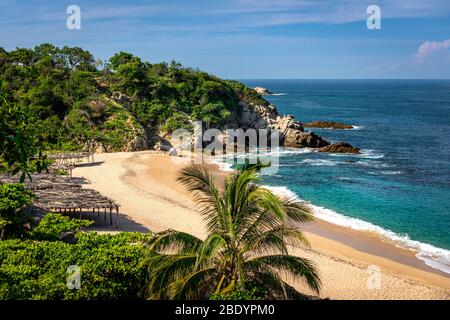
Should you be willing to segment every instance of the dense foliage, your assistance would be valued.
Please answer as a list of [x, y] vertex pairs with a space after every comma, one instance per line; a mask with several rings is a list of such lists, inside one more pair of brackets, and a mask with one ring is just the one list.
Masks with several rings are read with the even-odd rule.
[[[84, 233], [79, 228], [90, 226], [93, 221], [73, 219], [59, 214], [48, 213], [40, 219], [23, 210], [34, 200], [34, 195], [21, 184], [0, 185], [0, 228], [2, 235], [0, 242], [0, 299], [118, 299], [122, 298], [140, 299], [146, 272], [146, 264], [148, 252], [147, 244], [153, 238], [153, 234], [131, 233], [122, 233], [115, 235], [100, 235], [94, 232]], [[68, 271], [70, 266], [80, 267], [81, 276], [80, 289], [75, 289], [67, 286], [68, 277], [72, 274]], [[75, 243], [70, 244], [59, 240], [64, 232], [72, 232], [76, 234]]]
[[[139, 298], [146, 270], [145, 265], [147, 250], [145, 244], [151, 239], [151, 235], [138, 233], [122, 233], [115, 235], [100, 235], [93, 232], [89, 233], [77, 233], [78, 242], [74, 244], [69, 244], [59, 241], [9, 240], [0, 241], [0, 299], [68, 299], [72, 300], [83, 299], [135, 299]], [[80, 289], [69, 289], [67, 285], [68, 269], [72, 265], [79, 266], [81, 273]]]
[[7, 184], [3, 185], [0, 185], [0, 240], [6, 237], [23, 237], [29, 227], [29, 225], [32, 221], [31, 217], [26, 213], [24, 209], [31, 204], [34, 198], [34, 194], [28, 190], [21, 184]]
[[169, 132], [181, 127], [189, 127], [192, 120], [201, 120], [207, 125], [219, 127], [234, 121], [235, 116], [239, 111], [239, 100], [255, 103], [266, 103], [255, 91], [235, 81], [225, 81], [203, 72], [183, 67], [178, 63], [148, 63], [129, 53], [119, 52], [106, 62], [96, 61], [92, 54], [80, 48], [63, 47], [59, 48], [50, 44], [43, 44], [31, 49], [21, 48], [8, 52], [0, 48], [0, 94], [9, 105], [16, 105], [28, 116], [44, 147], [58, 150], [88, 148], [101, 144], [108, 151], [123, 150], [133, 137], [151, 136], [156, 132]]
[[30, 234], [30, 237], [36, 239], [41, 240], [45, 240], [54, 241], [58, 240], [63, 233], [68, 232], [75, 232], [79, 230], [83, 227], [87, 227], [93, 224], [93, 221], [88, 220], [72, 219], [66, 216], [63, 216], [59, 214], [48, 213], [39, 221], [38, 225], [34, 228]]
[[19, 105], [10, 105], [4, 98], [0, 96], [0, 171], [10, 171], [12, 174], [21, 173], [20, 179], [22, 183], [31, 170], [40, 172], [48, 167], [49, 164], [46, 158], [42, 153], [41, 137], [43, 133], [38, 130], [34, 125], [32, 117]]

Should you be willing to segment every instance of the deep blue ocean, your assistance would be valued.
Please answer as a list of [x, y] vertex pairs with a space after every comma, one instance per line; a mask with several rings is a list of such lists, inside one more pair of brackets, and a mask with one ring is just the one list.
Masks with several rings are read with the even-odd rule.
[[335, 223], [359, 229], [377, 231], [407, 247], [417, 249], [419, 257], [429, 265], [450, 273], [450, 80], [240, 80], [251, 87], [261, 86], [269, 89], [274, 95], [264, 95], [266, 99], [276, 106], [280, 114], [292, 114], [301, 122], [320, 120], [344, 122], [356, 127], [352, 130], [306, 129], [314, 132], [332, 142], [346, 141], [362, 149], [362, 155], [338, 155], [318, 153], [311, 150], [286, 150], [281, 153], [279, 172], [274, 176], [263, 176], [263, 183], [285, 192], [292, 193], [314, 205], [318, 216]]

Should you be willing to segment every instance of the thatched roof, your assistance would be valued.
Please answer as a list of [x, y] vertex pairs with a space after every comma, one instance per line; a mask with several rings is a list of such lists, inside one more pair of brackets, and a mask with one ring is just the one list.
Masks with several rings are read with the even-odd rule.
[[73, 152], [69, 153], [63, 153], [47, 154], [47, 157], [50, 159], [55, 160], [74, 159], [78, 159], [82, 160], [83, 158], [87, 158], [93, 155], [89, 152], [76, 152], [78, 153]]
[[[27, 178], [24, 183], [28, 189], [33, 191], [37, 198], [33, 203], [33, 207], [32, 211], [41, 212], [51, 211], [70, 214], [75, 213], [79, 214], [80, 219], [82, 211], [96, 212], [99, 213], [101, 209], [104, 213], [106, 222], [106, 214], [109, 210], [110, 216], [110, 223], [113, 223], [112, 213], [116, 213], [116, 227], [118, 227], [119, 213], [119, 209], [120, 205], [111, 199], [94, 190], [81, 188], [81, 183], [85, 183], [86, 180], [78, 178], [73, 178], [61, 175], [45, 173], [31, 175], [31, 181]], [[19, 176], [0, 176], [0, 184], [15, 183], [19, 183]]]
[[116, 210], [119, 208], [119, 204], [98, 192], [90, 189], [73, 188], [71, 189], [54, 189], [36, 190], [35, 193], [37, 198], [34, 202], [35, 206], [49, 210], [54, 211], [69, 209], [112, 209]]
[[[35, 191], [35, 190], [56, 189], [77, 189], [81, 188], [80, 179], [67, 177], [67, 176], [53, 174], [47, 173], [43, 173], [39, 174], [31, 174], [31, 181], [27, 177], [24, 182], [25, 186], [30, 190]], [[14, 176], [4, 175], [0, 177], [0, 184], [16, 183], [20, 183], [20, 178], [18, 175]]]

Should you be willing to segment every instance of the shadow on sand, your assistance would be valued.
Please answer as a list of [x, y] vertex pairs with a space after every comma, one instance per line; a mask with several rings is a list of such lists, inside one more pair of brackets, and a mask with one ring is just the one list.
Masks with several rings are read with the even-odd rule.
[[[82, 215], [82, 219], [94, 221], [94, 224], [86, 229], [86, 231], [112, 232], [143, 232], [141, 233], [152, 232], [148, 228], [139, 223], [135, 221], [130, 219], [126, 214], [119, 213], [119, 224], [117, 229], [115, 225], [116, 221], [116, 216], [117, 215], [113, 214], [112, 219], [112, 225], [110, 217], [108, 212], [106, 215], [102, 212], [98, 213], [96, 212], [83, 211]], [[79, 218], [79, 215], [71, 215], [72, 218]]]

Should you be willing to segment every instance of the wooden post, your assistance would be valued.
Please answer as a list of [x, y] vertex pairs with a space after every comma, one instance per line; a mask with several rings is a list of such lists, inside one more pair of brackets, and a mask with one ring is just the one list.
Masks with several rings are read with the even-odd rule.
[[112, 207], [109, 208], [110, 214], [110, 225], [113, 225], [112, 216]]
[[118, 229], [119, 225], [119, 208], [120, 207], [116, 206], [116, 229]]

